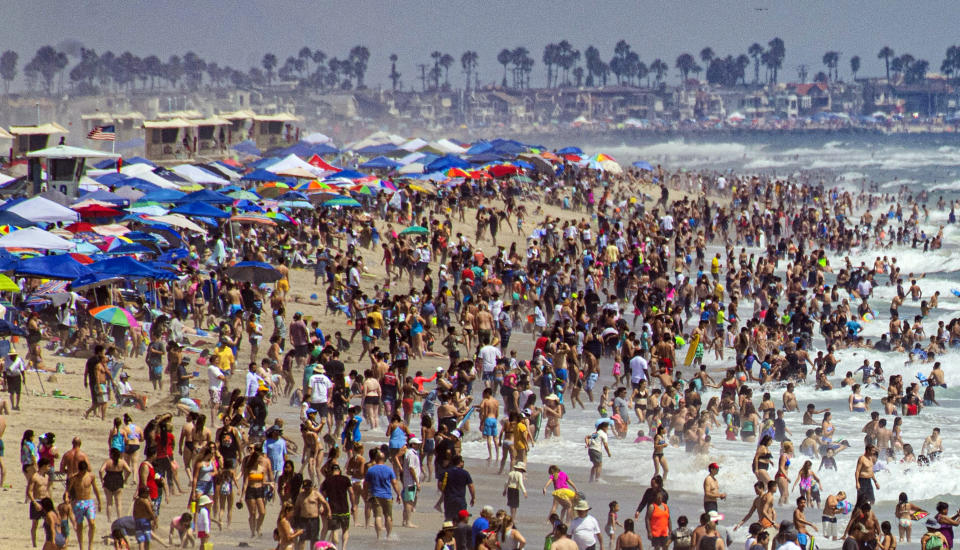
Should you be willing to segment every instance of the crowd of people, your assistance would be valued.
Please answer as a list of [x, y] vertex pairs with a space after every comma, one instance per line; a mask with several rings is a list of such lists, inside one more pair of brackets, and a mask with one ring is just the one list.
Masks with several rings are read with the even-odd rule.
[[[62, 549], [73, 531], [81, 548], [94, 548], [97, 514], [105, 508], [114, 547], [210, 542], [245, 512], [251, 540], [272, 537], [278, 549], [347, 547], [351, 529], [372, 525], [377, 539], [396, 540], [394, 502], [403, 528], [439, 526], [435, 550], [520, 550], [529, 544], [518, 526], [551, 522], [545, 547], [560, 550], [641, 549], [641, 522], [653, 549], [723, 550], [732, 542], [718, 509], [727, 497], [718, 480], [719, 464], [711, 462], [703, 483], [703, 511], [695, 526], [671, 512], [666, 488], [673, 484], [667, 449], [712, 456], [714, 436], [754, 446], [755, 500], [734, 530], [751, 521], [747, 549], [813, 547], [813, 535], [843, 542], [845, 550], [897, 547], [890, 525], [875, 514], [878, 465], [897, 458], [930, 463], [944, 451], [936, 429], [917, 454], [902, 437], [902, 424], [936, 401], [935, 391], [946, 382], [937, 355], [960, 338], [959, 320], [923, 327], [940, 296], [923, 297], [920, 274], [905, 273], [886, 251], [872, 264], [835, 260], [857, 248], [884, 250], [894, 243], [936, 250], [944, 235], [924, 233], [928, 197], [899, 195], [887, 213], [874, 215], [894, 198], [827, 187], [812, 177], [798, 180], [664, 171], [614, 176], [565, 163], [562, 175], [540, 174], [536, 180], [485, 179], [429, 194], [401, 188], [399, 206], [381, 193], [360, 209], [294, 214], [297, 225], [243, 226], [189, 239], [190, 254], [177, 262], [180, 280], [139, 286], [139, 295], [109, 294], [135, 312], [144, 330], [105, 329], [79, 309], [63, 324], [65, 304], [32, 315], [25, 326], [30, 353], [24, 361], [12, 350], [3, 371], [15, 412], [28, 370], [46, 368], [43, 343], [66, 326], [54, 355], [89, 353], [83, 379], [91, 394], [90, 414], [105, 421], [113, 393], [118, 405], [133, 407], [110, 423], [105, 459], [97, 469], [76, 437], [61, 457], [50, 433], [23, 432], [20, 455], [34, 546], [42, 529], [44, 550]], [[829, 411], [807, 405], [801, 425], [788, 426], [783, 414], [801, 411], [794, 388], [850, 386], [849, 413], [864, 415], [864, 451], [852, 473], [857, 495], [851, 504], [843, 491], [827, 495], [815, 472], [836, 466], [836, 455], [858, 445], [836, 435]], [[641, 426], [635, 442], [650, 448], [653, 477], [633, 518], [619, 520], [619, 503], [610, 502], [604, 527], [590, 512], [613, 440], [633, 439], [633, 425]], [[538, 520], [522, 512], [537, 444], [566, 432], [571, 410], [597, 407], [595, 428], [584, 438], [584, 460], [549, 466], [544, 493], [552, 487], [550, 516]], [[884, 376], [881, 362], [865, 363], [838, 381], [836, 351], [848, 347], [901, 352], [932, 367], [924, 383]], [[479, 437], [502, 477], [503, 510], [485, 502], [473, 520], [478, 494], [461, 445]], [[959, 524], [943, 502], [927, 520], [924, 550], [952, 546], [952, 526]], [[224, 270], [235, 261], [267, 262], [279, 273], [274, 287], [230, 280]], [[883, 283], [897, 288], [889, 309], [889, 331], [877, 342], [861, 336], [864, 322], [884, 316], [872, 290]], [[903, 494], [895, 512], [900, 540], [910, 540], [910, 524], [922, 513]], [[879, 412], [859, 390], [870, 383], [888, 386]], [[590, 465], [587, 485], [578, 488], [562, 468]], [[314, 285], [291, 285], [292, 273], [312, 268]], [[912, 320], [900, 319], [899, 309], [909, 303], [922, 309]], [[421, 495], [433, 502], [443, 519], [418, 506]], [[775, 508], [792, 502], [796, 508], [781, 522]], [[153, 386], [137, 393], [130, 375]], [[821, 507], [820, 526], [804, 512]], [[188, 510], [170, 503], [187, 494]], [[699, 488], [673, 485], [675, 492], [695, 493]], [[842, 531], [836, 519], [848, 513], [851, 517]], [[284, 427], [291, 418], [299, 437]], [[395, 225], [421, 228], [397, 233]]]

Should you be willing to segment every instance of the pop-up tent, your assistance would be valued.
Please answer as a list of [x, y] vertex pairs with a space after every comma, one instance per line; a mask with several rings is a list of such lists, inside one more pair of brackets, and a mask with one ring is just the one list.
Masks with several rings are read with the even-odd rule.
[[92, 273], [90, 269], [74, 259], [69, 255], [58, 255], [56, 256], [41, 256], [21, 261], [14, 270], [16, 275], [37, 277], [50, 279], [73, 280], [78, 277]]
[[40, 250], [71, 250], [75, 248], [75, 244], [68, 240], [36, 227], [30, 227], [28, 228], [14, 231], [0, 238], [0, 248], [26, 248]]
[[53, 223], [58, 222], [71, 222], [78, 221], [80, 217], [79, 213], [44, 197], [36, 196], [35, 197], [15, 203], [7, 208], [5, 204], [0, 210], [4, 210], [15, 213], [28, 220], [35, 222]]

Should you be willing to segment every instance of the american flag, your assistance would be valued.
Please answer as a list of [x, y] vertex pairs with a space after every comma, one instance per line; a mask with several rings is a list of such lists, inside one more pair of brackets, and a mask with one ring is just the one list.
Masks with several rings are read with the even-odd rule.
[[106, 126], [97, 126], [88, 133], [87, 138], [92, 140], [109, 141], [115, 141], [116, 137], [115, 126], [111, 125]]

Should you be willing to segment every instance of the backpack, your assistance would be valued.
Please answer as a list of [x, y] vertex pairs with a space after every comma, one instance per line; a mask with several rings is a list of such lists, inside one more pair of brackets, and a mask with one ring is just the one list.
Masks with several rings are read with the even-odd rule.
[[944, 546], [942, 537], [936, 535], [939, 533], [933, 533], [928, 539], [924, 545], [922, 550], [940, 550]]

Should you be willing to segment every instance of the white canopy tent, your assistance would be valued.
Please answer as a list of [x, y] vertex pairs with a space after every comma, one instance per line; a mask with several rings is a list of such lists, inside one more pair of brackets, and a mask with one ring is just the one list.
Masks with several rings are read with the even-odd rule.
[[325, 171], [310, 164], [293, 154], [291, 154], [286, 157], [266, 168], [266, 170], [272, 173], [277, 174], [285, 173], [295, 169], [299, 169], [307, 172], [316, 177], [322, 176]]
[[121, 168], [120, 172], [125, 175], [138, 178], [163, 188], [168, 189], [179, 189], [179, 185], [164, 178], [155, 173], [152, 166], [145, 164], [133, 164], [129, 165], [125, 165]]
[[71, 250], [75, 248], [75, 243], [53, 234], [45, 230], [34, 227], [30, 227], [12, 232], [0, 238], [0, 248], [25, 248], [41, 250]]
[[170, 168], [174, 173], [197, 184], [203, 185], [206, 184], [212, 184], [224, 186], [229, 184], [230, 182], [208, 171], [196, 166], [188, 164], [183, 164]]
[[22, 201], [7, 209], [7, 210], [33, 222], [53, 223], [60, 222], [74, 222], [80, 219], [79, 213], [46, 198], [39, 196]]

